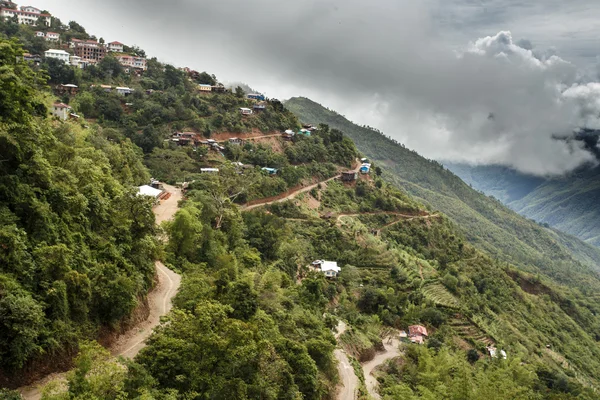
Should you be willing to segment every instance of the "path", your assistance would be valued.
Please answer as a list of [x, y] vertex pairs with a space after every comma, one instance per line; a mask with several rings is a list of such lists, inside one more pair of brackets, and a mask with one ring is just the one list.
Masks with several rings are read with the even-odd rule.
[[372, 398], [377, 399], [381, 398], [377, 392], [378, 382], [372, 372], [379, 366], [391, 359], [398, 357], [402, 354], [399, 349], [399, 341], [394, 338], [390, 341], [385, 340], [384, 343], [385, 351], [378, 353], [372, 360], [367, 362], [362, 365], [365, 377], [365, 382], [369, 393]]
[[[263, 206], [286, 201], [294, 198], [298, 195], [302, 193], [308, 192], [322, 184], [324, 184], [333, 180], [341, 178], [342, 174], [341, 173], [335, 176], [308, 186], [300, 188], [294, 191], [288, 195], [282, 198], [273, 200], [268, 200], [255, 204], [247, 206], [242, 206], [241, 209], [243, 211], [247, 211]], [[359, 171], [361, 166], [360, 163], [354, 169], [355, 173]]]
[[[342, 387], [336, 397], [339, 400], [355, 400], [359, 384], [358, 379], [345, 351], [338, 347], [334, 352], [334, 355], [338, 362], [338, 370]], [[337, 327], [336, 340], [346, 331], [347, 327], [343, 321], [339, 321]]]
[[[150, 311], [148, 318], [120, 336], [116, 343], [110, 348], [111, 354], [128, 358], [134, 358], [145, 345], [145, 341], [151, 334], [154, 328], [160, 324], [160, 317], [165, 315], [172, 309], [172, 299], [176, 294], [181, 282], [181, 276], [165, 267], [159, 260], [155, 264], [158, 281], [155, 287], [148, 295], [148, 300]], [[178, 203], [182, 198], [181, 190], [169, 185], [164, 185], [166, 191], [172, 193], [168, 199], [163, 201], [153, 209], [157, 225], [172, 218], [178, 209]], [[29, 386], [18, 389], [25, 400], [41, 400], [41, 391], [46, 384], [55, 380], [65, 380], [65, 373], [60, 374], [53, 374]]]
[[309, 186], [303, 187], [297, 190], [282, 198], [274, 200], [269, 200], [252, 205], [248, 206], [243, 206], [240, 208], [244, 211], [248, 211], [263, 206], [272, 204], [286, 201], [294, 198], [298, 195], [312, 190], [313, 189], [318, 187], [318, 185], [326, 183], [341, 177], [341, 174], [335, 176], [311, 185]]
[[[282, 137], [282, 135], [281, 133], [277, 133], [275, 134], [263, 135], [259, 136], [249, 137], [238, 137], [241, 139], [245, 141], [251, 141], [257, 139], [267, 138], [278, 137]], [[230, 140], [228, 139], [224, 139], [226, 140], [220, 140], [216, 142], [218, 143], [226, 143]]]

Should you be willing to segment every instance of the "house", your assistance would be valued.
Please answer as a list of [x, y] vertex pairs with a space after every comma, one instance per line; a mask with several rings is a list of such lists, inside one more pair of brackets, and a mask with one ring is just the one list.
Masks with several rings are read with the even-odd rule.
[[308, 130], [312, 132], [317, 130], [319, 129], [315, 126], [311, 124], [305, 124], [304, 123], [303, 128]]
[[258, 112], [262, 112], [266, 110], [266, 105], [264, 104], [255, 104], [253, 107], [253, 111]]
[[207, 84], [199, 84], [199, 90], [202, 92], [211, 92], [212, 90], [212, 86]]
[[23, 60], [27, 62], [32, 62], [39, 65], [40, 64], [42, 60], [41, 56], [37, 55], [33, 55], [29, 53], [24, 53], [23, 56]]
[[158, 199], [159, 197], [163, 192], [164, 191], [153, 187], [149, 185], [143, 185], [138, 188], [138, 196], [146, 196], [151, 197], [155, 199]]
[[234, 145], [242, 145], [244, 142], [244, 140], [236, 137], [237, 138], [231, 138], [228, 140], [229, 144]]
[[61, 61], [66, 64], [70, 64], [70, 54], [67, 52], [63, 50], [54, 49], [50, 49], [50, 50], [45, 51], [45, 58], [50, 59], [48, 58], [53, 58]]
[[217, 93], [223, 93], [227, 92], [227, 90], [225, 86], [221, 84], [217, 84], [212, 86], [212, 92]]
[[112, 86], [108, 85], [100, 85], [100, 87], [103, 91], [107, 92], [107, 93], [112, 91]]
[[366, 164], [370, 163], [369, 159], [367, 158], [362, 158], [361, 161], [362, 164]]
[[266, 172], [270, 175], [276, 175], [278, 171], [279, 170], [272, 168], [264, 167], [260, 169]]
[[120, 55], [116, 57], [117, 59], [122, 66], [127, 67], [133, 68], [138, 70], [147, 71], [147, 62], [146, 58], [127, 55]]
[[83, 68], [85, 64], [82, 61], [81, 57], [77, 56], [70, 56], [69, 61], [70, 59], [70, 65], [79, 68]]
[[423, 344], [425, 339], [428, 337], [428, 333], [426, 328], [424, 326], [418, 325], [412, 325], [414, 326], [409, 326], [409, 331], [408, 335], [409, 339], [412, 343], [421, 344]]
[[262, 101], [266, 100], [265, 96], [261, 94], [248, 94], [247, 97], [249, 99], [258, 100]]
[[69, 117], [71, 109], [71, 107], [63, 103], [54, 103], [51, 111], [52, 115], [60, 119], [61, 120], [66, 121]]
[[46, 41], [57, 42], [60, 40], [60, 35], [59, 33], [51, 32], [47, 32], [45, 36], [45, 39]]
[[307, 129], [302, 129], [298, 132], [298, 136], [299, 135], [310, 137], [311, 135], [311, 131]]
[[134, 89], [133, 89], [126, 87], [116, 87], [116, 90], [119, 95], [127, 96], [133, 93]]
[[312, 263], [312, 269], [319, 272], [323, 273], [326, 277], [330, 278], [334, 278], [338, 276], [341, 271], [341, 267], [338, 267], [337, 262], [321, 260], [317, 260]]
[[365, 163], [361, 165], [360, 169], [360, 173], [363, 174], [370, 174], [371, 164]]
[[99, 62], [106, 56], [107, 51], [105, 47], [96, 41], [92, 40], [83, 40], [73, 39], [70, 43], [70, 47], [74, 50], [74, 54], [79, 57], [84, 61]]
[[240, 111], [242, 115], [251, 115], [253, 114], [253, 110], [248, 108], [240, 108]]
[[282, 134], [282, 138], [287, 141], [291, 141], [295, 135], [295, 132], [291, 130], [287, 130], [283, 133]]
[[358, 173], [355, 171], [345, 171], [347, 172], [342, 172], [342, 181], [346, 182], [350, 182], [355, 181], [358, 179]]
[[40, 37], [43, 38], [47, 35], [45, 33], [40, 31], [36, 31], [35, 34], [36, 37]]
[[32, 26], [37, 25], [40, 18], [45, 26], [50, 26], [52, 19], [51, 15], [43, 13], [39, 9], [29, 6], [24, 6], [19, 10], [11, 8], [0, 8], [0, 17], [3, 17], [5, 19], [15, 18], [16, 17], [19, 24]]
[[124, 49], [124, 44], [121, 43], [117, 41], [113, 41], [115, 42], [108, 43], [107, 48], [109, 52], [114, 52], [123, 53]]
[[209, 174], [215, 173], [219, 173], [219, 169], [215, 168], [201, 168], [201, 173], [211, 173]]
[[78, 94], [79, 90], [78, 86], [73, 84], [61, 84], [63, 85], [59, 85], [56, 89], [59, 94], [65, 94], [74, 95]]

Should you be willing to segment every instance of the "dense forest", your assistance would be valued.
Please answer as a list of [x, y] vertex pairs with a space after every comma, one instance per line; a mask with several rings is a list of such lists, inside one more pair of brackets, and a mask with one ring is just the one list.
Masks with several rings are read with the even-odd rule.
[[[300, 122], [280, 101], [269, 99], [264, 112], [243, 118], [237, 108], [254, 104], [240, 88], [226, 93], [200, 94], [197, 82], [184, 71], [151, 59], [148, 70], [139, 75], [126, 72], [108, 56], [95, 67], [79, 70], [44, 63], [34, 67], [20, 60], [31, 28], [2, 25], [10, 40], [0, 38], [0, 233], [0, 362], [2, 386], [16, 388], [13, 379], [45, 359], [74, 358], [65, 379], [47, 385], [43, 399], [335, 399], [339, 377], [333, 349], [343, 346], [361, 375], [360, 363], [373, 357], [387, 335], [421, 323], [431, 332], [424, 345], [401, 343], [401, 355], [376, 371], [383, 399], [596, 399], [600, 373], [600, 279], [589, 267], [600, 255], [573, 238], [556, 239], [550, 231], [524, 220], [478, 194], [440, 166], [411, 156], [414, 168], [396, 167], [388, 161], [401, 159], [386, 152], [402, 148], [388, 139], [359, 138], [357, 128], [315, 113], [300, 117], [303, 122], [324, 122], [308, 136], [258, 138], [258, 134], [300, 128]], [[104, 329], [118, 330], [153, 286], [157, 258], [184, 277], [173, 309], [133, 361], [114, 357], [96, 341]], [[173, 220], [155, 226], [151, 200], [136, 195], [136, 186], [149, 182], [151, 175], [169, 183], [187, 182], [185, 195]], [[76, 83], [81, 89], [76, 95], [60, 95], [82, 118], [62, 122], [49, 116], [48, 106], [59, 99], [52, 90], [59, 83]], [[244, 144], [225, 143], [219, 151], [180, 145], [168, 139], [177, 131], [189, 131], [207, 138], [241, 137]], [[360, 151], [372, 159], [372, 172], [346, 182], [335, 177], [357, 166]], [[342, 269], [336, 280], [308, 268], [314, 260], [335, 260]], [[127, 85], [137, 90], [127, 98], [91, 87], [98, 84]], [[508, 359], [489, 357], [488, 345], [506, 351]], [[267, 204], [266, 200], [290, 192], [298, 194], [293, 199]], [[75, 23], [54, 30], [88, 35]], [[350, 326], [336, 342], [334, 333], [340, 319]], [[0, 397], [19, 399], [18, 393], [5, 390]], [[218, 173], [201, 173], [205, 167], [218, 167]], [[362, 383], [358, 398], [369, 398]], [[365, 142], [379, 143], [375, 153]], [[566, 244], [577, 251], [577, 261]], [[217, 78], [203, 73], [201, 79]]]

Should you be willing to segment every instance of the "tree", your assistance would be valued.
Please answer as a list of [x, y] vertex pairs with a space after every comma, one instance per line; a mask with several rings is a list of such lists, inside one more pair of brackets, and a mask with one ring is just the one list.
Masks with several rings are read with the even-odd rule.
[[246, 95], [244, 90], [241, 86], [237, 86], [235, 89], [235, 96], [238, 98], [244, 98], [245, 96]]

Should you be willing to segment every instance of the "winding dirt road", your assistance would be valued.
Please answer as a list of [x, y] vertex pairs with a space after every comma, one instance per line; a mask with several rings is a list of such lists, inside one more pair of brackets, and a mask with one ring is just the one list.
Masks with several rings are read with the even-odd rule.
[[[155, 263], [157, 278], [157, 283], [155, 287], [148, 295], [148, 301], [150, 309], [149, 317], [124, 334], [120, 336], [114, 345], [109, 349], [114, 356], [122, 356], [126, 358], [134, 358], [145, 345], [145, 341], [151, 334], [154, 328], [160, 324], [160, 318], [168, 313], [172, 307], [172, 300], [179, 288], [181, 281], [181, 276], [165, 267], [159, 260]], [[172, 194], [168, 199], [163, 201], [153, 209], [157, 224], [172, 219], [178, 209], [178, 203], [182, 198], [181, 190], [169, 185], [164, 185], [166, 190]], [[29, 386], [18, 389], [25, 400], [37, 400], [41, 399], [43, 387], [51, 381], [63, 381], [67, 378], [63, 372], [62, 374], [53, 374]]]
[[[345, 351], [338, 347], [334, 352], [334, 355], [338, 362], [338, 370], [342, 386], [339, 391], [337, 397], [338, 400], [355, 400], [358, 387], [358, 379]], [[339, 321], [337, 327], [336, 340], [346, 331], [347, 327], [343, 321]]]
[[367, 362], [362, 365], [365, 377], [365, 382], [369, 393], [372, 398], [377, 399], [381, 398], [377, 392], [378, 382], [372, 372], [380, 365], [391, 359], [398, 357], [402, 354], [399, 349], [399, 341], [395, 338], [390, 341], [384, 341], [385, 351], [378, 353], [372, 360]]

